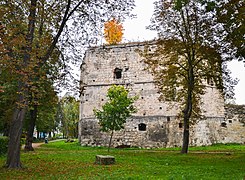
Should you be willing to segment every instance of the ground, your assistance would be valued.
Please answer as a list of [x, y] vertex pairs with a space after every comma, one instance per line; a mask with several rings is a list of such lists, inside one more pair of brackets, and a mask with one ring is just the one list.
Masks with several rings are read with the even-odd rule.
[[[182, 180], [184, 179], [191, 180], [201, 179], [206, 180], [225, 180], [230, 179], [239, 180], [244, 178], [245, 172], [245, 145], [234, 144], [226, 145], [218, 145], [203, 147], [191, 147], [189, 153], [184, 155], [180, 153], [180, 148], [148, 149], [131, 148], [125, 149], [116, 149], [112, 148], [110, 154], [108, 154], [106, 147], [82, 147], [76, 142], [66, 144], [64, 140], [59, 142], [51, 142], [47, 144], [35, 144], [36, 151], [32, 152], [21, 152], [21, 160], [25, 168], [21, 170], [9, 170], [4, 168], [0, 168], [0, 174], [1, 180], [14, 179], [73, 179], [129, 179], [160, 179], [167, 180], [171, 179]], [[113, 155], [117, 162], [113, 165], [98, 165], [94, 164], [96, 155]], [[0, 157], [0, 164], [4, 164], [6, 157]]]

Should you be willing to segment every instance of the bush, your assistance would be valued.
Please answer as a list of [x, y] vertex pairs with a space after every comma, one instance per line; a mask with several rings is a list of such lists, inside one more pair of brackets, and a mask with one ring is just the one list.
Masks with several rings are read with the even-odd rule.
[[21, 138], [20, 143], [21, 146], [25, 144], [26, 140], [26, 138]]
[[0, 155], [5, 155], [7, 152], [9, 138], [5, 136], [1, 136], [0, 139]]

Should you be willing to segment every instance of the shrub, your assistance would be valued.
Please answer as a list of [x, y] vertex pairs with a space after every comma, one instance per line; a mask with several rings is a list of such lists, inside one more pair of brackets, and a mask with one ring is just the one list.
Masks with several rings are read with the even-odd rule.
[[7, 152], [9, 138], [5, 136], [1, 136], [0, 139], [0, 155], [5, 155]]
[[20, 143], [21, 146], [25, 144], [26, 138], [21, 138]]

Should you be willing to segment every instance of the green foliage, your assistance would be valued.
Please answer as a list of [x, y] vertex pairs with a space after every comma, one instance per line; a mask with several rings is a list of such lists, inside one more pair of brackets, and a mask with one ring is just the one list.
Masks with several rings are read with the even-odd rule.
[[[191, 92], [193, 107], [196, 115], [200, 116], [200, 103], [201, 105], [200, 96], [205, 92], [205, 80], [214, 84], [227, 99], [232, 99], [234, 94], [233, 92], [236, 81], [231, 79], [224, 57], [235, 58], [229, 52], [231, 51], [224, 48], [227, 44], [224, 40], [224, 35], [216, 26], [220, 25], [217, 21], [217, 15], [212, 9], [217, 6], [213, 1], [197, 0], [179, 0], [163, 3], [160, 1], [156, 1], [155, 11], [150, 28], [158, 31], [161, 40], [160, 41], [154, 53], [146, 52], [146, 61], [155, 77], [161, 93], [162, 93], [162, 99], [166, 98], [169, 99], [174, 93], [175, 97], [175, 100], [181, 103], [182, 109], [186, 107], [187, 91]], [[220, 36], [219, 40], [216, 39]]]
[[25, 144], [26, 138], [21, 138], [20, 143], [21, 146]]
[[[168, 101], [170, 100], [178, 102], [180, 106], [180, 115], [184, 117], [191, 118], [200, 117], [201, 113], [200, 105], [201, 103], [201, 95], [205, 93], [206, 83], [203, 81], [208, 79], [214, 82], [217, 88], [223, 93], [224, 86], [222, 76], [223, 78], [222, 59], [221, 54], [212, 46], [213, 34], [211, 17], [207, 17], [206, 11], [201, 8], [202, 4], [194, 0], [183, 1], [181, 0], [177, 0], [176, 2], [172, 1], [165, 3], [160, 3], [162, 2], [157, 0], [151, 28], [158, 31], [161, 39], [158, 42], [156, 49], [152, 52], [148, 51], [148, 47], [145, 48], [144, 57], [149, 69], [153, 74], [161, 94], [160, 99], [164, 101]], [[189, 119], [187, 123], [189, 126]]]
[[[195, 180], [199, 179], [206, 180], [216, 180], [239, 179], [243, 179], [244, 175], [244, 170], [245, 164], [244, 160], [245, 156], [245, 145], [221, 145], [202, 147], [206, 149], [194, 149], [187, 155], [183, 155], [174, 150], [169, 150], [168, 148], [147, 150], [145, 149], [112, 149], [110, 154], [116, 157], [116, 164], [112, 166], [99, 166], [94, 164], [95, 156], [99, 154], [106, 155], [107, 153], [107, 149], [103, 147], [82, 147], [77, 143], [66, 143], [63, 141], [58, 142], [51, 142], [48, 144], [43, 145], [34, 152], [36, 153], [21, 153], [22, 160], [26, 168], [19, 170], [10, 170], [0, 167], [1, 179], [119, 179], [117, 180], [126, 179], [164, 179], [184, 180], [182, 179]], [[0, 157], [0, 164], [4, 164], [5, 157]]]
[[2, 92], [0, 92], [0, 132], [4, 134], [4, 135], [8, 135], [9, 125], [11, 121], [13, 111], [15, 102], [16, 100], [16, 90], [17, 84], [16, 86], [16, 81], [8, 82], [7, 78], [9, 77], [9, 73], [6, 71], [1, 71], [0, 69], [0, 85], [2, 85], [4, 91]]
[[[40, 99], [34, 103], [38, 103], [38, 110], [36, 123], [36, 127], [37, 131], [42, 132], [51, 132], [55, 130], [58, 126], [59, 121], [58, 123], [56, 120], [57, 107], [58, 101], [58, 97], [52, 85], [52, 82], [47, 81], [42, 84], [40, 84], [40, 91], [43, 91], [39, 93]], [[29, 111], [32, 107], [30, 104], [29, 109]], [[44, 89], [44, 85], [45, 87], [45, 92]], [[27, 121], [26, 121], [27, 123], [29, 122]]]
[[3, 155], [5, 155], [7, 152], [8, 146], [9, 138], [5, 136], [0, 136], [0, 156]]
[[245, 12], [245, 1], [243, 0], [230, 0], [226, 1], [222, 1], [216, 5], [215, 9], [217, 13], [217, 22], [224, 26], [222, 30], [224, 34], [223, 40], [226, 42], [227, 48], [225, 48], [226, 51], [230, 50], [229, 53], [234, 56], [233, 57], [229, 59], [233, 60], [236, 58], [245, 62], [245, 42], [244, 38], [245, 32], [245, 20], [244, 16]]
[[122, 86], [118, 86], [114, 85], [108, 89], [107, 97], [109, 98], [109, 101], [105, 103], [102, 107], [102, 110], [94, 109], [94, 113], [97, 118], [99, 119], [99, 123], [101, 127], [101, 130], [105, 132], [112, 131], [116, 131], [120, 130], [124, 128], [124, 122], [125, 124], [127, 118], [131, 116], [131, 114], [136, 112], [136, 108], [132, 105], [136, 99], [136, 97], [132, 97], [132, 98], [128, 97], [128, 91]]
[[69, 137], [76, 138], [78, 137], [78, 130], [79, 112], [79, 101], [74, 98], [74, 97], [69, 96], [67, 97], [63, 97], [60, 102], [58, 109], [58, 113], [56, 117], [57, 118], [59, 119], [62, 125], [61, 131], [64, 133], [65, 137]]
[[[220, 27], [212, 30], [217, 34], [214, 36], [219, 37], [219, 47], [218, 46], [215, 48], [219, 48], [220, 52], [225, 53], [230, 55], [225, 58], [231, 60], [237, 59], [245, 61], [245, 43], [244, 39], [245, 29], [245, 23], [244, 16], [245, 10], [244, 8], [245, 4], [244, 0], [221, 0], [217, 1], [209, 0], [196, 0], [196, 2], [201, 4], [209, 15], [213, 16], [212, 21], [216, 21], [216, 25]], [[180, 11], [182, 7], [186, 5], [191, 0], [175, 0], [175, 9]]]
[[187, 153], [189, 140], [189, 126], [194, 123], [196, 118], [200, 118], [204, 114], [201, 108], [202, 100], [202, 96], [205, 92], [207, 87], [215, 85], [216, 89], [220, 90], [220, 94], [228, 98], [232, 98], [233, 92], [233, 88], [236, 82], [231, 79], [229, 71], [226, 68], [226, 63], [224, 60], [226, 56], [235, 57], [223, 48], [227, 45], [223, 40], [223, 35], [216, 20], [216, 15], [212, 9], [216, 6], [212, 1], [193, 0], [175, 0], [165, 1], [157, 0], [155, 3], [155, 9], [150, 28], [159, 32], [159, 39], [157, 46], [153, 51], [149, 51], [147, 46], [143, 55], [150, 71], [154, 76], [157, 85], [161, 94], [160, 99], [164, 101], [169, 100], [175, 101], [179, 103], [179, 114], [183, 119], [184, 124], [183, 143], [182, 153]]
[[[5, 69], [16, 78], [18, 90], [16, 91], [17, 97], [13, 114], [14, 126], [10, 126], [10, 144], [8, 153], [7, 166], [13, 168], [21, 168], [19, 151], [17, 151], [19, 144], [15, 142], [20, 136], [27, 107], [32, 104], [37, 105], [39, 96], [39, 82], [44, 82], [48, 79], [54, 80], [57, 74], [57, 70], [62, 71], [60, 78], [64, 77], [67, 73], [67, 65], [63, 65], [65, 53], [68, 60], [73, 59], [77, 57], [81, 58], [78, 54], [83, 48], [76, 49], [78, 43], [82, 43], [79, 45], [89, 44], [94, 37], [93, 35], [98, 34], [98, 28], [101, 22], [105, 21], [106, 17], [110, 17], [112, 14], [116, 17], [123, 17], [128, 15], [134, 5], [134, 0], [125, 0], [119, 1], [115, 0], [105, 1], [74, 1], [70, 0], [66, 1], [57, 0], [52, 2], [44, 0], [40, 1], [36, 0], [21, 0], [16, 3], [15, 1], [3, 0], [0, 3], [0, 70]], [[66, 49], [69, 45], [71, 51]], [[11, 83], [11, 77], [7, 80]], [[63, 52], [61, 56], [60, 48]], [[90, 34], [92, 38], [88, 37]], [[28, 103], [30, 97], [30, 103]]]
[[124, 128], [124, 124], [126, 123], [126, 119], [131, 116], [131, 114], [136, 112], [137, 111], [133, 104], [137, 97], [128, 97], [128, 90], [127, 90], [122, 86], [112, 85], [108, 90], [107, 96], [109, 100], [102, 106], [102, 110], [94, 109], [94, 113], [97, 119], [98, 118], [99, 119], [99, 123], [101, 127], [101, 131], [107, 132], [111, 130], [111, 134], [108, 149], [108, 153], [109, 151], [114, 131], [118, 131]]

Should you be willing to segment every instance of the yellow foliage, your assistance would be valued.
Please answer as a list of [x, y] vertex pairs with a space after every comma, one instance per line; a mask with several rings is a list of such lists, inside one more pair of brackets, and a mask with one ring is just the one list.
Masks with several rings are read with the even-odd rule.
[[109, 21], [104, 24], [104, 35], [105, 39], [108, 44], [117, 44], [121, 42], [122, 41], [123, 33], [123, 27], [121, 23], [114, 18], [113, 19]]

